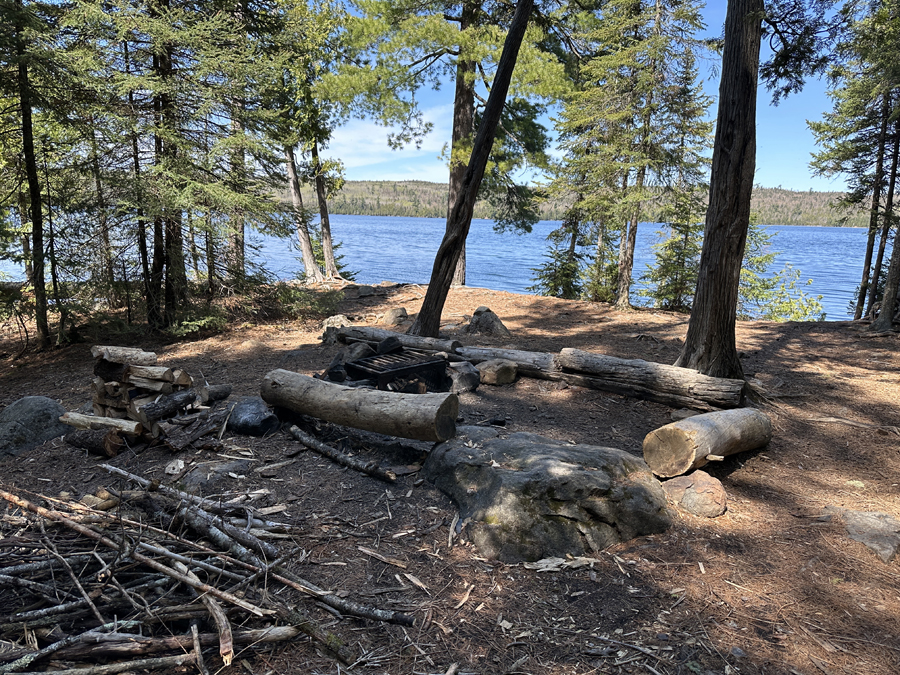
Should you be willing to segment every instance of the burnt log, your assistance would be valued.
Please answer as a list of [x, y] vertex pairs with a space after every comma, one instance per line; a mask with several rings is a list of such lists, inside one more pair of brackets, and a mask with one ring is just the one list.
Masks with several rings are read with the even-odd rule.
[[343, 425], [388, 435], [434, 442], [446, 440], [454, 436], [459, 407], [458, 396], [448, 393], [418, 394], [405, 394], [375, 390], [348, 388], [289, 371], [276, 369], [266, 375], [261, 387], [261, 396], [268, 403], [299, 413]]
[[183, 390], [160, 398], [155, 402], [146, 404], [141, 407], [133, 406], [130, 411], [133, 416], [149, 427], [151, 423], [174, 415], [192, 403], [197, 399], [197, 393], [192, 390]]
[[219, 385], [205, 385], [199, 389], [199, 395], [200, 403], [204, 405], [213, 402], [226, 399], [231, 395], [233, 387], [231, 384], [221, 384]]
[[744, 408], [710, 413], [695, 416], [660, 427], [646, 436], [643, 443], [644, 460], [655, 475], [665, 478], [677, 476], [705, 465], [710, 461], [719, 461], [727, 456], [765, 446], [772, 439], [772, 426], [769, 417], [757, 409]]
[[399, 340], [400, 344], [404, 347], [429, 351], [438, 351], [453, 352], [460, 348], [463, 344], [456, 340], [446, 340], [437, 338], [423, 337], [398, 333], [388, 330], [362, 326], [345, 326], [338, 329], [338, 340], [344, 343], [359, 342], [364, 342], [375, 345], [388, 338], [393, 337]]
[[119, 431], [102, 429], [96, 430], [78, 429], [67, 434], [64, 438], [65, 442], [74, 447], [82, 449], [92, 454], [111, 458], [116, 456], [126, 446]]
[[93, 374], [100, 378], [105, 382], [123, 382], [126, 376], [128, 369], [128, 364], [110, 361], [101, 357], [94, 365], [93, 370]]
[[629, 360], [568, 348], [560, 351], [559, 361], [564, 370], [590, 374], [596, 389], [607, 383], [610, 391], [636, 396], [663, 403], [702, 409], [715, 408], [736, 408], [741, 404], [744, 385], [744, 380], [710, 377], [690, 369], [636, 359]]

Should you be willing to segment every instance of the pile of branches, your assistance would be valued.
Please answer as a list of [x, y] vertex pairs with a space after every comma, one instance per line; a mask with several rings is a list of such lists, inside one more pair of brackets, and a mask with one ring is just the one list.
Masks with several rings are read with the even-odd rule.
[[223, 503], [196, 497], [105, 465], [106, 470], [123, 476], [141, 489], [101, 490], [92, 506], [29, 493], [17, 494], [0, 488], [0, 507], [6, 507], [0, 523], [0, 673], [63, 672], [73, 664], [98, 664], [79, 667], [78, 674], [96, 675], [193, 664], [202, 673], [208, 673], [207, 662], [229, 666], [237, 649], [307, 636], [340, 662], [351, 666], [357, 659], [339, 637], [321, 628], [291, 597], [297, 593], [279, 593], [280, 586], [296, 591], [340, 616], [349, 615], [413, 626], [412, 615], [361, 605], [320, 588], [291, 572], [287, 564], [301, 562], [306, 553], [298, 547], [283, 554], [264, 538], [268, 532], [288, 532], [289, 526], [259, 518], [251, 504], [238, 501]]

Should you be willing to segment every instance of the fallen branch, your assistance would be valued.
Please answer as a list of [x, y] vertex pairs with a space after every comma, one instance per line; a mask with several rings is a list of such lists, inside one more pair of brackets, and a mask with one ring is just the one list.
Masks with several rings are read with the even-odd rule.
[[397, 475], [392, 471], [383, 469], [374, 462], [365, 462], [331, 447], [299, 429], [297, 426], [291, 426], [287, 431], [298, 441], [308, 448], [344, 466], [367, 474], [387, 482], [395, 482]]

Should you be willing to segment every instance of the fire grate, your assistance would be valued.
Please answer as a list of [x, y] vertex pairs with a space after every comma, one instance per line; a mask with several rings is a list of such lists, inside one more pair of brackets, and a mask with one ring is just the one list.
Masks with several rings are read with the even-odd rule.
[[437, 391], [443, 389], [446, 365], [444, 358], [429, 353], [406, 349], [402, 353], [371, 356], [346, 363], [345, 367], [348, 375], [355, 379], [375, 378], [379, 390], [386, 390], [388, 384], [399, 378], [415, 376], [422, 380], [430, 390]]

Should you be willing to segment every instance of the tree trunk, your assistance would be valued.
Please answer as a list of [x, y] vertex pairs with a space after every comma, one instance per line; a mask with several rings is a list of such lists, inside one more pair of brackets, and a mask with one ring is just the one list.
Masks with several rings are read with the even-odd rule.
[[878, 291], [878, 284], [881, 274], [884, 255], [891, 228], [893, 215], [893, 202], [896, 183], [898, 164], [898, 151], [900, 151], [900, 120], [895, 125], [890, 173], [888, 179], [888, 187], [886, 201], [883, 216], [883, 221], [878, 250], [869, 291], [865, 315], [872, 315]]
[[731, 408], [740, 406], [744, 384], [743, 380], [707, 376], [685, 368], [635, 359], [627, 360], [565, 347], [559, 354], [559, 363], [565, 370], [586, 373], [604, 380], [618, 387], [630, 387], [662, 394], [694, 399], [721, 408]]
[[[870, 332], [885, 332], [892, 329], [895, 310], [900, 289], [900, 242], [896, 233], [895, 234], [889, 268], [881, 305], [881, 311], [870, 326]], [[891, 193], [886, 209], [885, 220], [889, 227], [893, 219], [892, 212], [893, 207]], [[897, 147], [895, 140], [894, 174], [892, 174], [892, 186], [896, 171], [896, 157]], [[896, 134], [900, 137], [900, 121], [898, 121]]]
[[28, 196], [26, 192], [20, 191], [18, 195], [18, 205], [20, 224], [22, 228], [21, 241], [25, 269], [26, 281], [32, 284], [33, 268], [30, 239], [27, 233], [26, 225], [30, 220], [28, 202]]
[[365, 389], [348, 388], [289, 371], [278, 369], [267, 373], [261, 387], [261, 396], [267, 403], [331, 422], [387, 435], [436, 442], [444, 441], [454, 436], [459, 404], [456, 394], [405, 394]]
[[408, 332], [413, 335], [437, 337], [439, 331], [440, 319], [456, 266], [470, 227], [474, 206], [500, 119], [520, 46], [526, 29], [534, 0], [518, 0], [515, 13], [504, 46], [495, 77], [473, 147], [472, 155], [468, 164], [460, 193], [448, 218], [445, 234], [436, 256], [428, 288], [419, 313], [413, 325]]
[[176, 212], [165, 220], [165, 257], [166, 263], [165, 286], [165, 315], [166, 325], [172, 325], [176, 323], [178, 309], [185, 304], [187, 297], [187, 283], [184, 253], [183, 237], [180, 212]]
[[728, 0], [724, 49], [708, 209], [696, 291], [684, 345], [675, 365], [696, 370], [709, 376], [743, 379], [743, 372], [736, 348], [735, 327], [740, 272], [749, 224], [750, 204], [755, 169], [756, 99], [764, 4], [762, 0]]
[[325, 269], [325, 277], [330, 280], [336, 279], [341, 280], [342, 278], [337, 268], [334, 253], [327, 202], [327, 197], [325, 181], [323, 170], [319, 157], [317, 141], [313, 141], [311, 151], [313, 166], [315, 187], [320, 214], [320, 226]]
[[91, 166], [95, 188], [101, 244], [101, 258], [103, 265], [103, 280], [107, 297], [110, 307], [115, 308], [119, 306], [119, 302], [115, 289], [114, 258], [110, 241], [108, 220], [99, 159], [99, 153], [94, 120], [92, 116], [90, 120]]
[[859, 320], [862, 316], [870, 280], [871, 265], [880, 207], [884, 168], [884, 154], [886, 143], [887, 128], [890, 115], [890, 95], [886, 92], [883, 97], [881, 116], [881, 122], [872, 189], [873, 189], [867, 245], [863, 263], [863, 270], [854, 315], [854, 320]]
[[[466, 159], [472, 154], [469, 146], [475, 134], [475, 85], [476, 63], [472, 60], [463, 56], [463, 48], [460, 46], [460, 54], [457, 60], [452, 132], [448, 200], [448, 219], [462, 190], [467, 166]], [[474, 24], [478, 3], [468, 0], [462, 3], [459, 30], [461, 36]], [[453, 286], [463, 286], [466, 282], [466, 250], [463, 242], [452, 282]]]
[[34, 143], [32, 113], [32, 91], [29, 79], [21, 17], [24, 12], [22, 0], [17, 0], [16, 41], [16, 52], [18, 59], [17, 80], [22, 126], [23, 152], [31, 212], [32, 230], [32, 266], [33, 270], [32, 279], [35, 297], [35, 318], [39, 345], [42, 349], [50, 347], [50, 331], [48, 317], [48, 306], [45, 283], [42, 198]]
[[663, 478], [674, 477], [703, 466], [710, 461], [720, 461], [723, 457], [765, 446], [772, 439], [772, 426], [769, 417], [757, 409], [744, 408], [733, 410], [714, 412], [695, 416], [660, 427], [646, 436], [643, 443], [643, 455], [645, 461], [654, 474]]
[[305, 277], [307, 282], [323, 282], [323, 276], [316, 261], [311, 241], [305, 213], [297, 170], [295, 156], [293, 147], [286, 145], [284, 150], [296, 232], [303, 260]]

